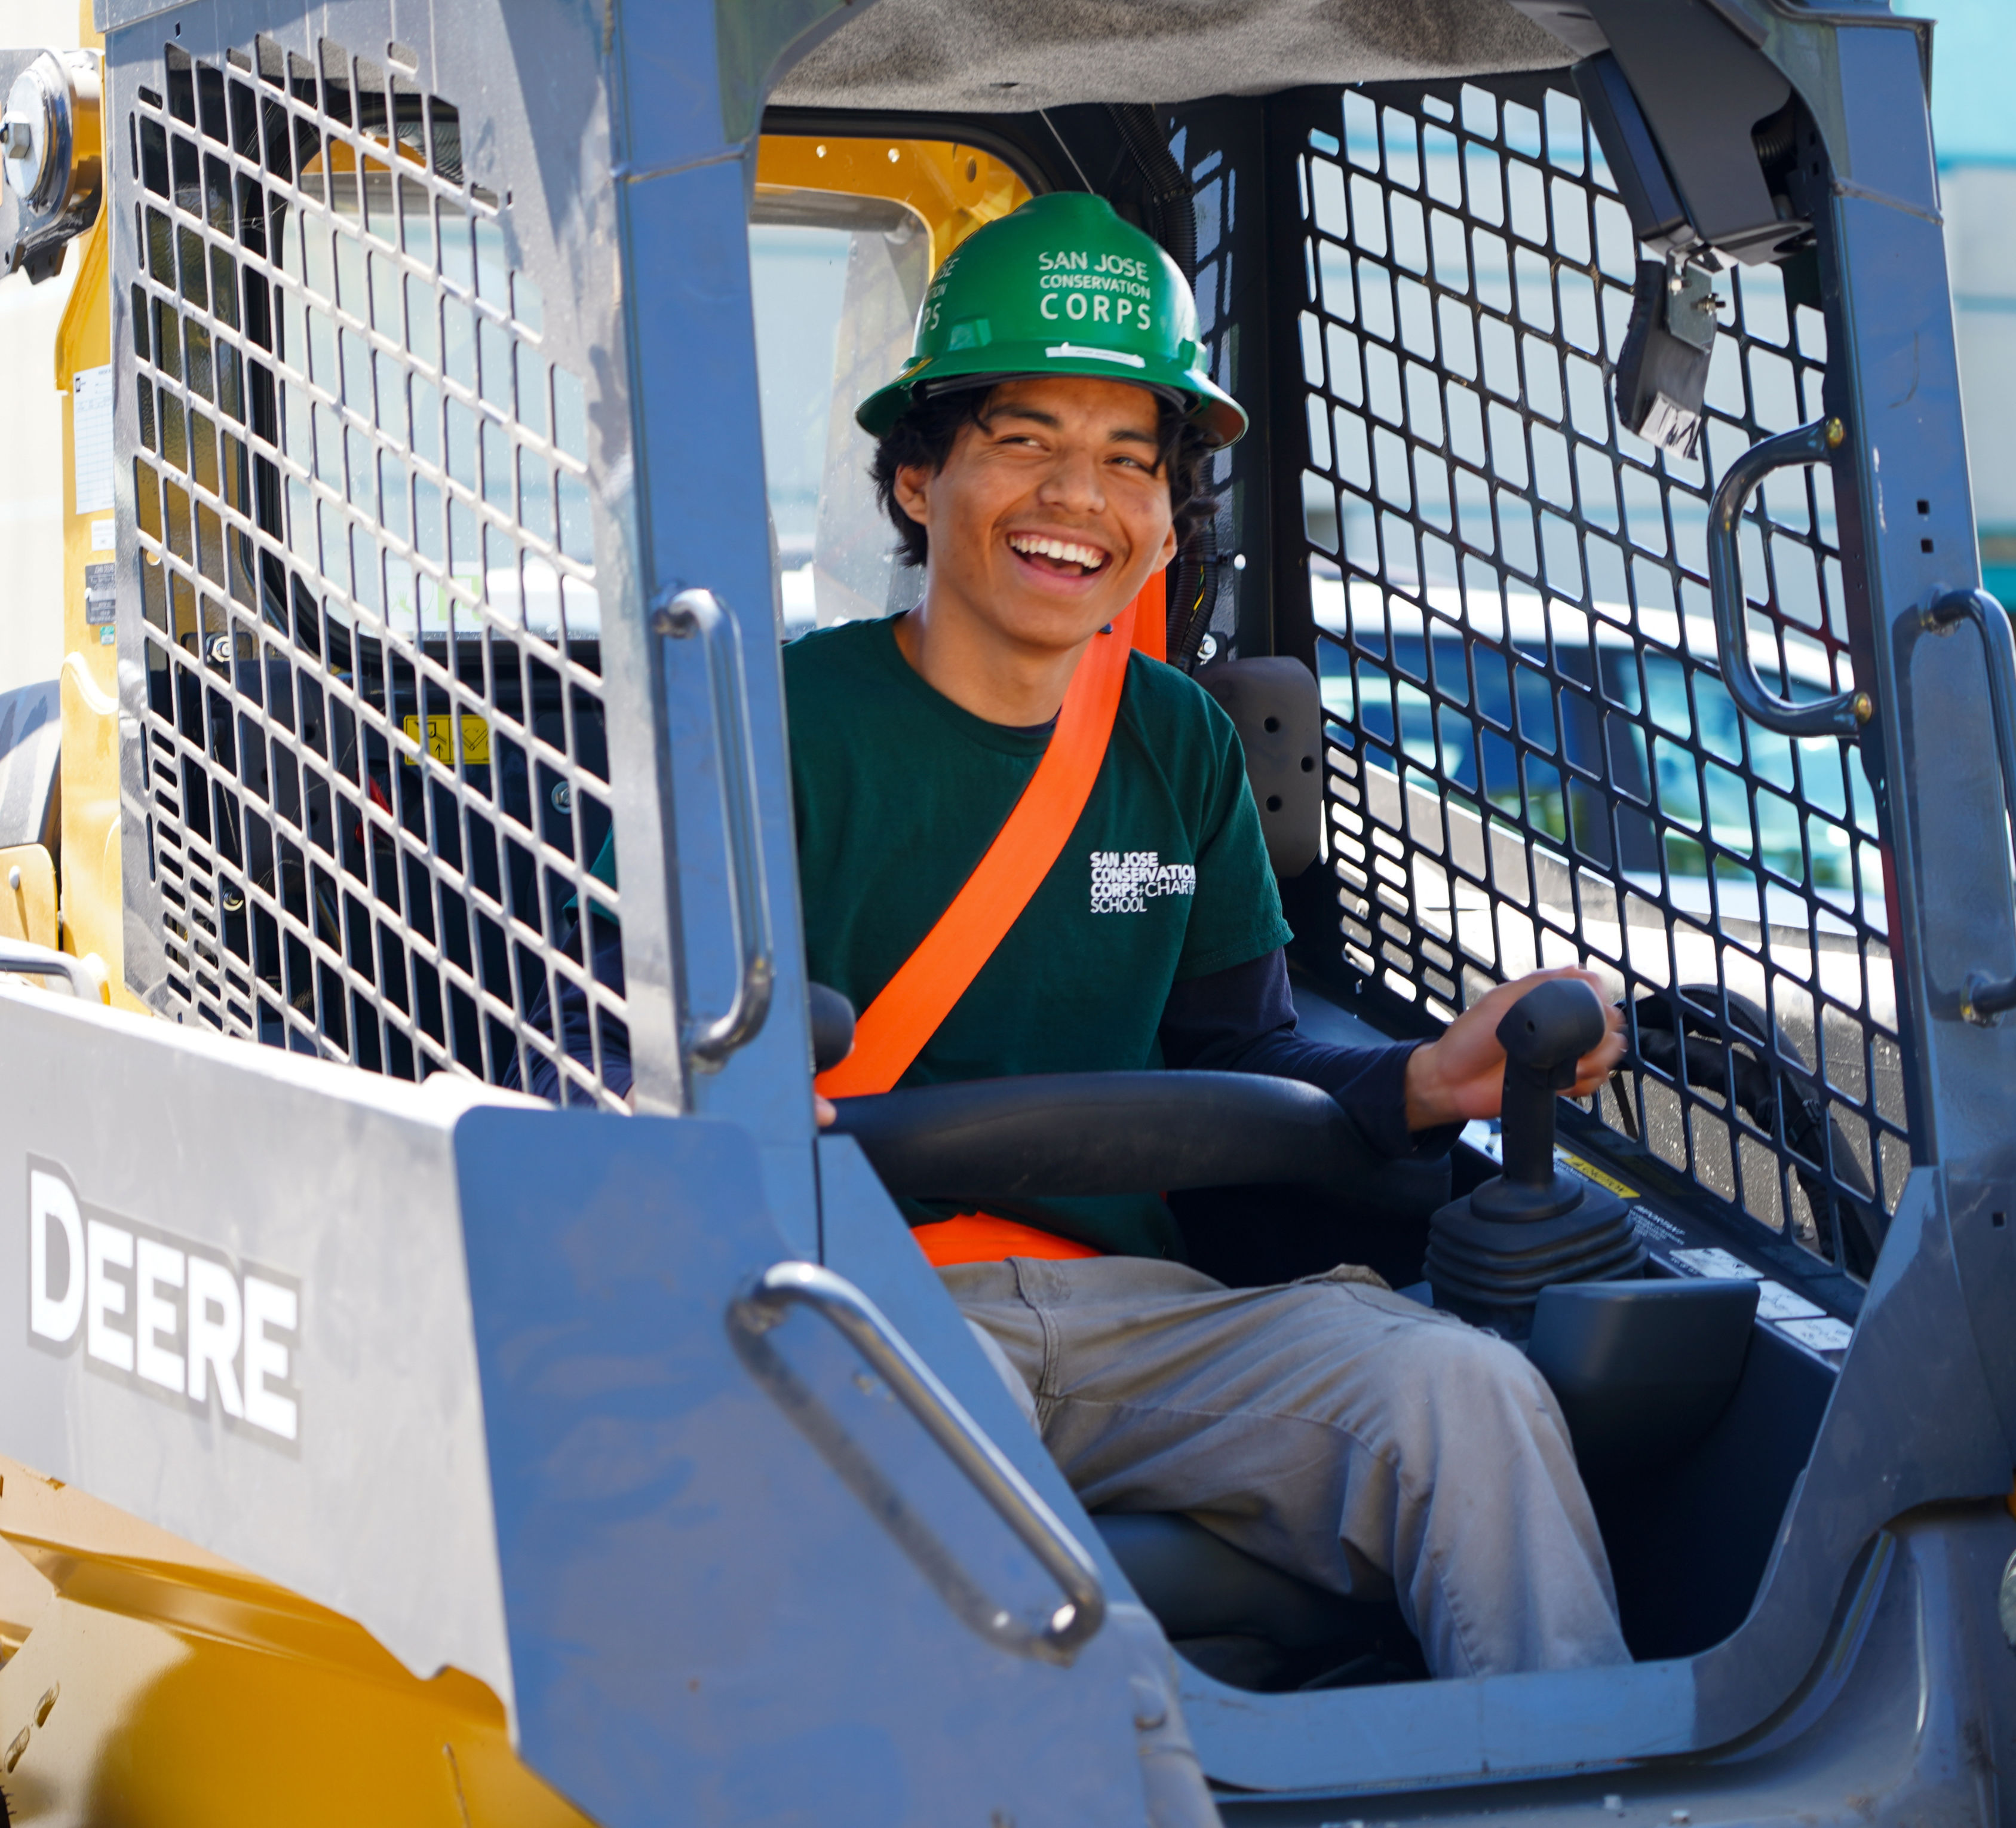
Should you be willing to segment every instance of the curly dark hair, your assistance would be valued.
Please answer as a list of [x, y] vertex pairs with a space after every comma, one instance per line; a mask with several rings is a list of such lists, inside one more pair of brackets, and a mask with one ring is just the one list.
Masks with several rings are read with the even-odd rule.
[[[877, 444], [870, 471], [879, 502], [897, 532], [900, 560], [907, 567], [922, 567], [928, 557], [927, 528], [909, 516], [895, 498], [895, 484], [899, 468], [925, 466], [934, 474], [942, 469], [961, 430], [968, 424], [985, 426], [995, 387], [977, 387], [931, 394], [913, 405]], [[1157, 467], [1168, 478], [1174, 529], [1179, 549], [1215, 509], [1216, 498], [1206, 480], [1205, 467], [1215, 448], [1208, 435], [1173, 400], [1158, 394]]]

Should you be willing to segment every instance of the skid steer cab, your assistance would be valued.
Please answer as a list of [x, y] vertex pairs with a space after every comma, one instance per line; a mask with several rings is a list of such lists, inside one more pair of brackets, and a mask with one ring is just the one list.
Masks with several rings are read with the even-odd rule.
[[[20, 1823], [1207, 1824], [1450, 1821], [2016, 1823], [2001, 1771], [2016, 1733], [2016, 666], [2004, 613], [1979, 587], [1919, 21], [1777, 0], [1263, 0], [1237, 9], [938, 0], [531, 6], [510, 0], [94, 0], [76, 47], [0, 49], [0, 266], [11, 289], [73, 275], [59, 337], [65, 577], [60, 674], [0, 698], [0, 1798]], [[1451, 1658], [1438, 1580], [1514, 1610], [1543, 1594], [1525, 1524], [1501, 1532], [1490, 1578], [1327, 1531], [1326, 1573], [1240, 1474], [1191, 1503], [1073, 1459], [1067, 1390], [967, 1318], [981, 1279], [1082, 1292], [1136, 1265], [1226, 1308], [1266, 1288], [1474, 1355], [1546, 1459], [1601, 1629], [1573, 1656]], [[902, 473], [930, 480], [1001, 402], [1063, 374], [1142, 416], [1121, 490], [1183, 477], [1166, 568], [1143, 560], [1038, 717], [963, 717], [1025, 773], [945, 890], [888, 902], [918, 926], [869, 982], [823, 963], [866, 900], [815, 866], [812, 831], [895, 821], [956, 781], [822, 656], [880, 654], [886, 691], [932, 695], [915, 642], [959, 555], [898, 538], [886, 437], [934, 412], [950, 443]], [[1215, 867], [1168, 841], [1069, 837], [1123, 737], [1157, 780], [1204, 779], [1210, 738], [1253, 941], [1190, 977], [1270, 958], [1269, 1045], [1385, 1065], [1393, 1142], [1366, 1094], [1137, 1041], [945, 1059], [959, 1000], [1062, 877], [1118, 939], [1203, 915]], [[1483, 1033], [1488, 1096], [1400, 1120], [1405, 1044]], [[1442, 1492], [1495, 1505], [1514, 1482], [1512, 1440], [1474, 1417]], [[1105, 557], [1050, 533], [1017, 553], [1093, 602]], [[953, 308], [1037, 224], [1028, 293]], [[881, 996], [937, 936], [969, 969]], [[891, 785], [848, 800], [819, 769], [873, 755]], [[1066, 1033], [1075, 1011], [1035, 990], [1001, 1017]]]

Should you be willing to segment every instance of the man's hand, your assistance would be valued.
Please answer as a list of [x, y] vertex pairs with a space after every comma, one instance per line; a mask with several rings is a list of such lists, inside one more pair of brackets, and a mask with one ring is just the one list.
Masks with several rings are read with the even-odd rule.
[[823, 1128], [830, 1127], [837, 1119], [837, 1109], [832, 1102], [815, 1092], [815, 1113], [817, 1128]]
[[1512, 1006], [1535, 986], [1550, 979], [1573, 977], [1587, 984], [1604, 1007], [1608, 1030], [1602, 1043], [1578, 1061], [1576, 1083], [1565, 1096], [1586, 1097], [1593, 1093], [1622, 1060], [1625, 1047], [1622, 1011], [1605, 1001], [1602, 980], [1593, 970], [1573, 966], [1536, 972], [1495, 989], [1459, 1017], [1436, 1041], [1417, 1049], [1408, 1059], [1405, 1083], [1406, 1122], [1410, 1130], [1421, 1131], [1455, 1122], [1498, 1116], [1501, 1107], [1505, 1055], [1495, 1032]]

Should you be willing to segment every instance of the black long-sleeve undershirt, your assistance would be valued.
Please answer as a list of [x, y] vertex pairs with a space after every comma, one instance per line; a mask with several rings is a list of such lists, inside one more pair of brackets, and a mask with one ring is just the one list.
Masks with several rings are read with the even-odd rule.
[[1453, 1145], [1460, 1125], [1412, 1133], [1406, 1124], [1404, 1084], [1407, 1060], [1419, 1043], [1400, 1042], [1363, 1047], [1319, 1042], [1299, 1033], [1283, 952], [1276, 950], [1244, 964], [1175, 984], [1165, 1004], [1159, 1032], [1165, 1064], [1172, 1068], [1266, 1074], [1301, 1081], [1329, 1092], [1352, 1117], [1369, 1143], [1388, 1158], [1439, 1156]]

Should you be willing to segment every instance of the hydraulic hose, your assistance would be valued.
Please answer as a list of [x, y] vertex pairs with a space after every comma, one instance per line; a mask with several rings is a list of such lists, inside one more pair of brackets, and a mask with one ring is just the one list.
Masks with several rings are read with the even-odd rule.
[[[1153, 220], [1146, 225], [1193, 286], [1197, 261], [1194, 187], [1170, 149], [1154, 107], [1145, 104], [1108, 104], [1108, 113], [1143, 180]], [[1186, 541], [1171, 568], [1167, 598], [1166, 651], [1170, 661], [1186, 672], [1193, 671], [1215, 593], [1214, 569], [1209, 561], [1213, 531], [1207, 525]]]

